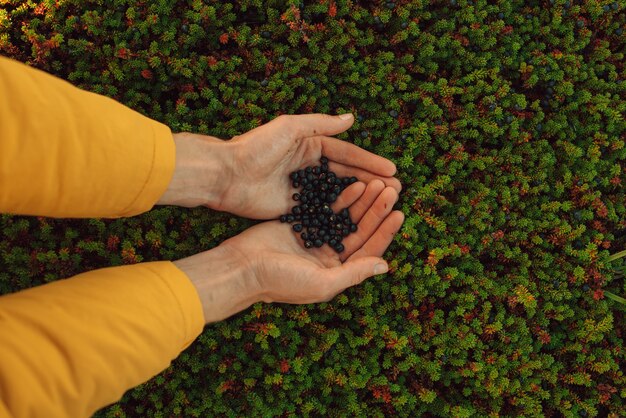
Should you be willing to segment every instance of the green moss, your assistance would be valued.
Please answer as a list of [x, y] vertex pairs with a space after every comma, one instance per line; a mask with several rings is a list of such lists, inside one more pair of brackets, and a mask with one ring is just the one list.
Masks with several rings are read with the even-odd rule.
[[[127, 393], [120, 403], [99, 411], [98, 416], [420, 416], [626, 416], [624, 314], [613, 301], [600, 298], [603, 288], [624, 295], [623, 279], [614, 281], [605, 265], [606, 256], [625, 248], [626, 83], [624, 6], [621, 2], [552, 0], [543, 2], [465, 0], [373, 2], [348, 1], [288, 2], [247, 0], [235, 2], [91, 2], [77, 1], [36, 3], [6, 0], [0, 15], [0, 52], [46, 70], [88, 90], [108, 95], [174, 128], [230, 138], [285, 113], [356, 113], [356, 125], [341, 137], [395, 161], [404, 187], [399, 204], [407, 219], [386, 255], [394, 272], [385, 277], [372, 279], [327, 303], [304, 306], [263, 303], [211, 327], [162, 374]], [[159, 208], [136, 218], [117, 220], [65, 220], [0, 216], [0, 294], [15, 291], [98, 267], [143, 261], [180, 258], [213, 247], [252, 222], [202, 209]], [[273, 330], [265, 335], [256, 324], [267, 324]]]

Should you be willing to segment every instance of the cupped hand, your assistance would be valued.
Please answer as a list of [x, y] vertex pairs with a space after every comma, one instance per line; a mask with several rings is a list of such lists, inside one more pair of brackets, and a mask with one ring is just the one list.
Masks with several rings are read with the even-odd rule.
[[305, 249], [300, 234], [294, 232], [289, 224], [271, 221], [255, 225], [242, 233], [222, 243], [219, 247], [226, 253], [237, 254], [253, 275], [253, 279], [248, 278], [245, 283], [253, 283], [258, 288], [248, 291], [258, 295], [264, 302], [279, 302], [296, 304], [329, 301], [346, 288], [359, 284], [368, 277], [387, 272], [389, 266], [381, 257], [399, 229], [404, 219], [402, 212], [391, 210], [398, 199], [398, 190], [375, 178], [367, 185], [359, 181], [347, 188], [333, 205], [335, 212], [348, 207], [352, 221], [358, 225], [358, 230], [344, 239], [345, 251], [337, 253], [327, 245], [320, 248]]
[[376, 179], [400, 193], [401, 187], [400, 182], [393, 177], [396, 172], [396, 167], [391, 161], [360, 148], [353, 144], [330, 137], [345, 131], [351, 127], [354, 121], [353, 115], [333, 116], [322, 114], [310, 114], [306, 115], [284, 115], [229, 141], [233, 147], [232, 166], [228, 181], [227, 192], [223, 194], [216, 209], [255, 219], [275, 219], [282, 214], [289, 212], [294, 203], [291, 198], [296, 189], [292, 188], [288, 176], [293, 171], [312, 165], [318, 165], [321, 156], [329, 158], [329, 169], [341, 177], [354, 176], [363, 182], [368, 183]]

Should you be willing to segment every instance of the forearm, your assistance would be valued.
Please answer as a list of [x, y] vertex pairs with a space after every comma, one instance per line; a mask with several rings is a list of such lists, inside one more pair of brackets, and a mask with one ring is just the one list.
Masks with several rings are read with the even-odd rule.
[[13, 416], [81, 417], [90, 415], [98, 409], [119, 399], [125, 391], [149, 379], [167, 367], [171, 361], [199, 335], [204, 324], [202, 307], [195, 289], [186, 275], [170, 262], [156, 262], [97, 270], [13, 294], [0, 297], [0, 401]]
[[230, 169], [234, 155], [234, 147], [230, 142], [212, 137], [186, 133], [178, 133], [173, 135], [176, 151], [175, 171], [167, 189], [157, 202], [158, 205], [174, 205], [186, 207], [206, 206], [213, 209], [220, 209], [220, 203], [228, 191], [227, 187], [231, 179], [232, 173]]
[[263, 300], [259, 285], [252, 266], [252, 261], [246, 258], [246, 256], [230, 248], [225, 244], [205, 252], [173, 262], [175, 266], [185, 273], [195, 288], [203, 307], [204, 318], [207, 324], [225, 319], [247, 308], [253, 304]]

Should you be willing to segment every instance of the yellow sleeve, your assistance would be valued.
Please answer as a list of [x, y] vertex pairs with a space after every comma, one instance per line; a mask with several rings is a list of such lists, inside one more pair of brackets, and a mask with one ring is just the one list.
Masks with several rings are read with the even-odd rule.
[[0, 297], [0, 417], [4, 408], [11, 417], [87, 417], [103, 406], [119, 400], [125, 391], [149, 379], [167, 367], [201, 332], [204, 324], [202, 308], [197, 292], [186, 275], [170, 262], [153, 262], [102, 269]]
[[[119, 399], [125, 391], [160, 372], [199, 335], [204, 324], [202, 306], [196, 291], [187, 276], [169, 261], [97, 270], [35, 288], [0, 297], [0, 417], [85, 417], [102, 407]], [[17, 62], [0, 57], [0, 212], [61, 217], [117, 217], [134, 215], [150, 209], [166, 189], [174, 170], [175, 150], [172, 135], [168, 127], [143, 116], [110, 99], [78, 89], [61, 80]]]
[[18, 62], [0, 56], [0, 213], [7, 213], [56, 217], [119, 217], [135, 215], [149, 210], [165, 191], [173, 175], [175, 162], [175, 148], [171, 131], [167, 126], [146, 117], [109, 98], [79, 89], [62, 80]]

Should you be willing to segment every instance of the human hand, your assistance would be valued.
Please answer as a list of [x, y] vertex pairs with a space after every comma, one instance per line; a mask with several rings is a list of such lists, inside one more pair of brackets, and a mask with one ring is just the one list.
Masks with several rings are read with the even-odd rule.
[[348, 206], [351, 218], [358, 226], [358, 230], [344, 239], [345, 250], [339, 254], [326, 245], [320, 248], [305, 249], [299, 235], [293, 232], [290, 225], [274, 221], [258, 224], [238, 235], [225, 241], [213, 250], [175, 262], [190, 278], [197, 288], [204, 307], [206, 323], [224, 319], [248, 307], [257, 301], [299, 304], [328, 301], [347, 288], [358, 284], [367, 278], [388, 271], [388, 265], [381, 257], [402, 224], [405, 216], [399, 211], [391, 211], [398, 198], [398, 192], [392, 187], [388, 187], [380, 180], [374, 180], [366, 185], [360, 181], [348, 187], [333, 205], [335, 212]]
[[[159, 204], [176, 204], [189, 207], [201, 205], [254, 219], [276, 219], [279, 215], [289, 212], [293, 204], [291, 197], [295, 191], [288, 178], [289, 173], [309, 165], [316, 165], [322, 155], [329, 159], [329, 169], [341, 177], [354, 176], [367, 184], [376, 178], [400, 193], [401, 183], [393, 176], [397, 169], [391, 161], [362, 149], [353, 144], [329, 137], [348, 130], [355, 119], [350, 113], [344, 118], [321, 114], [304, 115], [283, 115], [268, 123], [227, 141], [205, 136], [186, 133], [174, 135], [177, 142], [177, 167], [170, 189], [179, 191], [176, 197], [171, 193], [165, 195]], [[177, 168], [180, 167], [193, 167], [185, 173]]]

